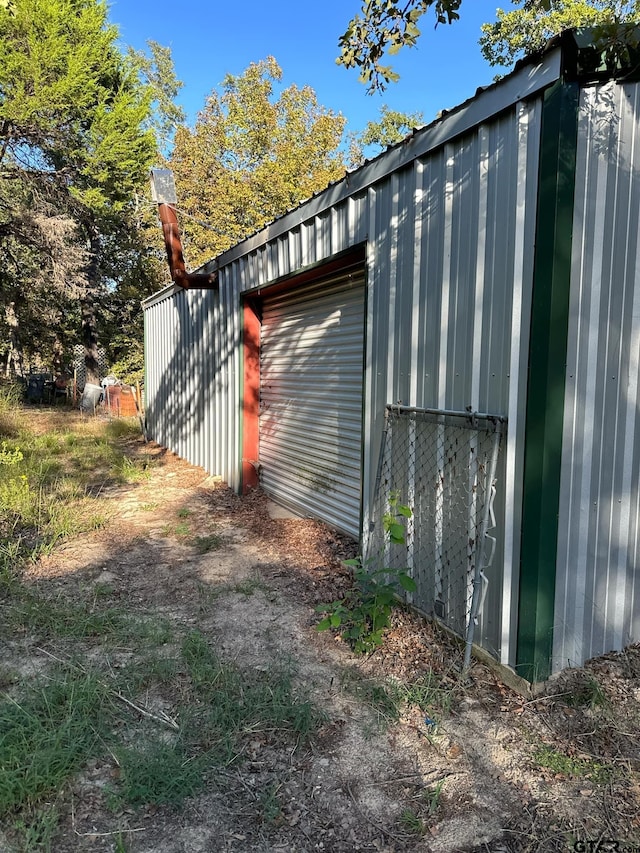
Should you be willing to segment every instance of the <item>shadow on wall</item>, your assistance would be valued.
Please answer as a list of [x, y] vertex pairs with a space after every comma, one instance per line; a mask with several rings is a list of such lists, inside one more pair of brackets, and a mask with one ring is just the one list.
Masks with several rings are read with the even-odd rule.
[[[290, 389], [278, 381], [276, 406], [270, 401], [271, 383], [265, 388], [265, 399], [261, 400], [259, 377], [251, 387], [245, 384], [241, 366], [247, 369], [248, 353], [243, 348], [242, 312], [235, 310], [241, 296], [223, 283], [219, 291], [181, 291], [146, 310], [147, 421], [149, 436], [178, 455], [214, 474], [222, 476], [234, 490], [240, 489], [238, 460], [243, 457], [258, 468], [258, 452], [247, 452], [241, 410], [255, 414], [255, 449], [258, 445], [258, 429], [273, 439], [286, 469], [290, 462], [291, 486], [312, 494], [320, 482], [339, 480], [344, 463], [341, 419], [328, 421], [329, 437], [320, 469], [303, 472], [300, 460], [305, 456], [304, 435], [299, 423], [307, 416], [310, 423], [322, 419], [340, 396], [355, 394], [360, 402], [362, 389], [343, 388], [344, 353], [336, 352], [326, 337], [335, 325], [351, 321], [332, 303], [318, 308], [313, 318], [318, 333], [310, 339], [306, 315], [295, 312], [282, 318], [285, 328], [279, 347], [295, 352], [295, 381]], [[260, 322], [253, 330], [254, 350], [248, 356], [255, 360], [254, 369], [259, 371]]]
[[640, 504], [639, 393], [640, 293], [637, 286], [638, 231], [640, 223], [640, 156], [636, 145], [640, 98], [637, 85], [610, 83], [583, 91], [579, 136], [574, 220], [572, 286], [570, 297], [558, 554], [558, 570], [553, 637], [554, 669], [577, 664], [611, 649], [619, 649], [640, 639], [640, 610], [634, 604], [638, 596], [637, 556], [640, 538], [637, 508]]
[[184, 290], [146, 310], [146, 324], [147, 424], [150, 437], [182, 457], [212, 473], [224, 471], [223, 459], [226, 435], [235, 427], [234, 391], [238, 370], [238, 351], [240, 336], [237, 319], [223, 310], [220, 294], [217, 290]]

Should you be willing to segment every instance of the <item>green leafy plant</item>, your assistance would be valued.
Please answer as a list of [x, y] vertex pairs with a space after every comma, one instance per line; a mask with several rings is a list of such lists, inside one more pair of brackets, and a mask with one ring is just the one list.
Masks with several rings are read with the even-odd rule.
[[3, 440], [0, 446], [0, 465], [15, 465], [22, 461], [24, 457], [22, 452], [18, 446], [14, 448], [9, 447], [8, 443]]
[[[326, 614], [316, 627], [320, 631], [331, 629], [341, 631], [341, 635], [357, 653], [367, 653], [373, 651], [382, 644], [384, 631], [388, 627], [392, 608], [396, 604], [400, 589], [410, 592], [416, 591], [416, 583], [405, 570], [390, 567], [374, 568], [380, 559], [376, 557], [364, 559], [360, 556], [352, 560], [348, 560], [344, 563], [353, 568], [354, 584], [342, 599], [317, 606], [315, 611]], [[405, 530], [404, 521], [412, 516], [411, 508], [400, 503], [399, 495], [395, 492], [390, 495], [388, 512], [383, 517], [384, 534], [392, 545], [402, 545], [405, 541]]]

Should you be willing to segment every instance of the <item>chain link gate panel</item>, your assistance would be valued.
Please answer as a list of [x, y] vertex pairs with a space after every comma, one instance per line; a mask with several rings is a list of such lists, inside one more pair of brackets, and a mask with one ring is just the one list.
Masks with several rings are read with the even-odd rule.
[[[434, 616], [467, 641], [465, 667], [469, 662], [474, 629], [482, 610], [488, 582], [486, 571], [491, 565], [495, 549], [493, 504], [495, 495], [497, 462], [501, 438], [506, 426], [506, 418], [484, 414], [387, 406], [369, 530], [365, 543], [365, 555], [374, 567], [406, 568], [417, 585], [416, 592], [406, 595], [407, 601], [426, 614]], [[385, 536], [383, 518], [390, 509], [389, 497], [393, 495], [413, 511], [406, 523], [406, 541], [404, 546], [390, 545]]]

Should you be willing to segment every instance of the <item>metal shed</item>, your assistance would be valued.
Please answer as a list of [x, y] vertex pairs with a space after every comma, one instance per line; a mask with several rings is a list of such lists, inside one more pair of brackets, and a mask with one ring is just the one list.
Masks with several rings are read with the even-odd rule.
[[[433, 586], [438, 564], [449, 560], [442, 548], [454, 498], [425, 499], [429, 479], [408, 457], [389, 462], [401, 435], [417, 458], [420, 442], [431, 443], [438, 484], [446, 482], [455, 467], [467, 485], [467, 502], [490, 501], [492, 556], [482, 567], [483, 592], [474, 641], [529, 681], [640, 639], [638, 591], [640, 430], [637, 416], [640, 361], [640, 265], [637, 258], [640, 217], [640, 87], [635, 77], [604, 69], [584, 34], [566, 33], [509, 75], [207, 264], [203, 271], [217, 275], [217, 288], [203, 292], [171, 285], [145, 301], [146, 403], [148, 432], [155, 440], [241, 490], [260, 482], [273, 497], [368, 542], [381, 496], [390, 482], [380, 477], [383, 464], [395, 465], [404, 499], [424, 506], [408, 536], [410, 569]], [[460, 458], [478, 457], [478, 437], [452, 452], [443, 444], [446, 412], [478, 429], [479, 413], [507, 425], [491, 484], [482, 463], [471, 478]], [[446, 603], [438, 590], [425, 593], [416, 606], [447, 622]], [[401, 418], [390, 444], [385, 410]], [[439, 502], [440, 514], [432, 535], [423, 532]], [[477, 548], [465, 546], [468, 566], [477, 559]], [[420, 539], [432, 552], [410, 551]], [[436, 426], [423, 429], [423, 410]]]

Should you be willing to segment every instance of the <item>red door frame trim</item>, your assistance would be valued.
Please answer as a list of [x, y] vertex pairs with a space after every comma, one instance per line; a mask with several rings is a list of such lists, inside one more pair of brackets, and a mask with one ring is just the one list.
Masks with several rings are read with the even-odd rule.
[[362, 267], [365, 262], [365, 243], [338, 254], [327, 261], [321, 262], [271, 283], [242, 294], [243, 342], [244, 367], [243, 374], [241, 492], [244, 495], [259, 484], [259, 427], [260, 405], [260, 347], [262, 318], [261, 313], [261, 298], [266, 292], [270, 295], [294, 289], [308, 282], [326, 277], [336, 272], [349, 272], [350, 268]]
[[248, 299], [243, 301], [243, 348], [244, 352], [242, 450], [241, 492], [243, 495], [259, 484], [259, 423], [260, 385], [260, 349], [261, 319], [258, 315], [254, 302]]

